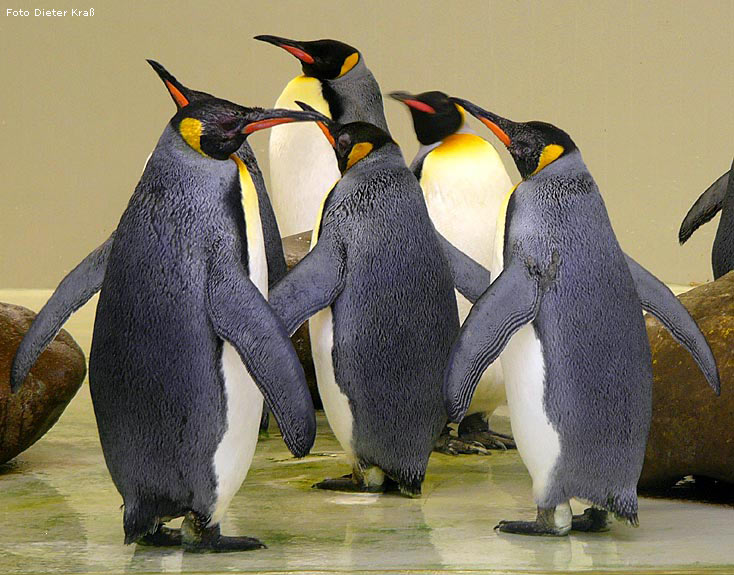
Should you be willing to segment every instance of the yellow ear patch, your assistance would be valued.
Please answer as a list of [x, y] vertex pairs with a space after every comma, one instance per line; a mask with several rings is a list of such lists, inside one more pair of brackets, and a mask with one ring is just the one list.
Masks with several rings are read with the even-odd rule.
[[339, 76], [341, 77], [348, 72], [358, 63], [359, 59], [359, 53], [355, 52], [346, 58], [341, 68]]
[[551, 144], [544, 147], [539, 158], [538, 165], [531, 175], [535, 175], [536, 174], [545, 167], [560, 157], [565, 151], [562, 146], [555, 144]]
[[456, 108], [459, 112], [462, 120], [462, 126], [466, 121], [466, 113], [463, 107], [455, 103], [454, 104]]
[[201, 154], [208, 157], [202, 150], [200, 141], [203, 129], [201, 121], [193, 118], [184, 118], [179, 125], [179, 132], [189, 146]]
[[349, 169], [357, 162], [363, 158], [371, 152], [373, 148], [373, 144], [368, 142], [362, 142], [355, 144], [349, 154], [347, 162], [347, 169]]

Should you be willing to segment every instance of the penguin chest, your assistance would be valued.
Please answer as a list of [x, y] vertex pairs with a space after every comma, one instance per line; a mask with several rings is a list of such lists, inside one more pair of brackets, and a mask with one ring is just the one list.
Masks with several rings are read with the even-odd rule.
[[437, 230], [453, 244], [485, 267], [489, 266], [495, 238], [495, 226], [503, 198], [511, 187], [511, 183], [498, 154], [492, 145], [474, 134], [462, 133], [449, 136], [425, 157], [421, 173], [421, 185], [430, 216]]
[[350, 462], [354, 463], [354, 454], [352, 446], [353, 428], [353, 416], [348, 397], [343, 393], [336, 380], [333, 358], [333, 349], [334, 335], [332, 309], [328, 307], [311, 317], [309, 321], [309, 330], [314, 364], [319, 392], [330, 426]]
[[[348, 397], [343, 393], [336, 380], [333, 358], [334, 331], [332, 310], [330, 306], [318, 312], [309, 319], [309, 332], [317, 384], [327, 418], [334, 434], [348, 458], [350, 463], [354, 463], [355, 459], [352, 446], [353, 428], [353, 416]], [[317, 244], [323, 207], [328, 197], [328, 193], [322, 200], [312, 235], [311, 250]]]
[[[426, 156], [423, 163], [420, 182], [430, 217], [437, 230], [455, 246], [488, 269], [492, 263], [498, 215], [505, 195], [511, 187], [511, 181], [497, 152], [492, 145], [474, 134], [462, 133], [449, 136]], [[499, 362], [495, 362], [485, 370], [473, 398], [467, 414], [480, 413], [490, 414], [505, 401], [502, 371]], [[460, 322], [464, 321], [470, 312], [472, 304], [456, 291]]]
[[[315, 123], [306, 122], [277, 126], [271, 129], [269, 148], [270, 170], [270, 195], [282, 236], [286, 236], [302, 232], [311, 228], [316, 218], [322, 198], [340, 177], [336, 159], [332, 148]], [[322, 95], [320, 82], [314, 78], [298, 77], [291, 81], [276, 102], [276, 108], [301, 109], [295, 104], [296, 100], [304, 102], [330, 117], [329, 107]]]
[[[214, 457], [214, 469], [217, 481], [217, 490], [210, 525], [218, 523], [247, 475], [255, 451], [263, 405], [263, 396], [245, 367], [236, 349], [229, 342], [223, 342], [220, 366], [223, 381], [226, 408], [226, 429]], [[268, 275], [263, 232], [260, 217], [258, 196], [248, 170], [242, 161], [237, 158], [246, 225], [249, 277], [263, 295], [267, 298]]]
[[502, 353], [501, 360], [513, 435], [522, 459], [533, 480], [533, 490], [536, 501], [541, 500], [546, 491], [550, 475], [560, 455], [559, 435], [551, 424], [544, 407], [545, 383], [546, 372], [543, 346], [532, 323], [524, 326], [514, 335]]

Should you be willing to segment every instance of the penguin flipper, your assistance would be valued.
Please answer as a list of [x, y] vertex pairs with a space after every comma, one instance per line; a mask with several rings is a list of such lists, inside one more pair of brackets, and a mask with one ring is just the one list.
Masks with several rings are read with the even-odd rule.
[[456, 247], [437, 231], [436, 231], [440, 244], [447, 259], [450, 267], [455, 287], [465, 298], [473, 304], [478, 300], [487, 289], [491, 282], [491, 276], [489, 271], [477, 262]]
[[35, 362], [47, 346], [51, 343], [71, 314], [80, 308], [96, 293], [100, 290], [103, 282], [107, 263], [116, 233], [113, 231], [109, 238], [87, 256], [70, 272], [63, 279], [36, 317], [20, 343], [13, 360], [10, 375], [10, 387], [14, 394], [22, 385]]
[[535, 262], [516, 253], [512, 260], [472, 308], [451, 351], [445, 375], [443, 391], [445, 405], [450, 421], [460, 422], [469, 406], [474, 392], [483, 372], [500, 354], [513, 335], [523, 326], [533, 321], [538, 313], [543, 294], [555, 279], [560, 261], [558, 253], [554, 251], [551, 263], [546, 270], [541, 271]]
[[705, 191], [700, 196], [689, 210], [682, 223], [679, 232], [679, 243], [684, 244], [699, 227], [713, 218], [722, 208], [728, 185], [730, 170], [720, 177]]
[[695, 321], [677, 297], [671, 292], [669, 288], [629, 256], [625, 256], [643, 309], [657, 318], [670, 333], [675, 340], [684, 347], [692, 356], [716, 394], [720, 395], [720, 382], [718, 368], [710, 346]]
[[316, 431], [315, 412], [302, 367], [285, 329], [261, 293], [245, 274], [234, 246], [219, 242], [212, 251], [208, 261], [207, 296], [208, 314], [217, 335], [234, 346], [278, 421], [285, 443], [293, 454], [298, 457], [305, 456], [313, 445]]
[[344, 262], [337, 246], [329, 238], [321, 237], [311, 251], [274, 287], [269, 296], [269, 302], [274, 311], [281, 319], [291, 335], [311, 316], [333, 303], [343, 288], [344, 282]]
[[277, 221], [262, 174], [259, 168], [254, 154], [249, 144], [245, 141], [236, 154], [243, 162], [247, 168], [251, 177], [258, 197], [259, 211], [264, 238], [266, 258], [268, 273], [268, 284], [271, 289], [288, 272], [280, 233]]

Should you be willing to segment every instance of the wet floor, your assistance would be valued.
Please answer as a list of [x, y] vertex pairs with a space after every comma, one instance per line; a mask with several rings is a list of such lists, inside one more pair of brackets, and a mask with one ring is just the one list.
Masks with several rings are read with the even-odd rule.
[[[88, 389], [85, 384], [55, 427], [41, 441], [10, 463], [0, 467], [0, 574], [11, 575], [30, 573], [436, 573], [540, 573], [555, 572], [734, 573], [734, 507], [644, 498], [640, 501], [640, 527], [636, 529], [617, 523], [605, 534], [576, 534], [560, 539], [499, 535], [491, 528], [501, 519], [531, 519], [534, 515], [529, 480], [516, 452], [496, 453], [487, 457], [433, 455], [421, 499], [409, 499], [394, 495], [359, 495], [322, 492], [309, 488], [314, 481], [348, 472], [345, 460], [322, 415], [319, 419], [319, 433], [311, 456], [293, 460], [277, 433], [260, 441], [250, 474], [231, 506], [222, 527], [224, 533], [259, 537], [269, 549], [241, 553], [203, 556], [123, 545], [121, 501], [103, 463]], [[70, 324], [72, 333], [87, 350], [93, 309], [87, 306]], [[37, 309], [36, 300], [43, 302], [48, 293], [23, 296], [0, 291], [0, 299]]]

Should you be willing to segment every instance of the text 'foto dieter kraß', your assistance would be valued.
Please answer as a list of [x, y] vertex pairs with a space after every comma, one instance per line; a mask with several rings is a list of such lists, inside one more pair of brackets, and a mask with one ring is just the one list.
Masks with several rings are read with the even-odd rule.
[[89, 8], [85, 9], [79, 8], [74, 8], [65, 10], [38, 8], [31, 10], [7, 8], [6, 13], [7, 17], [85, 17], [92, 17], [96, 14], [94, 8]]

